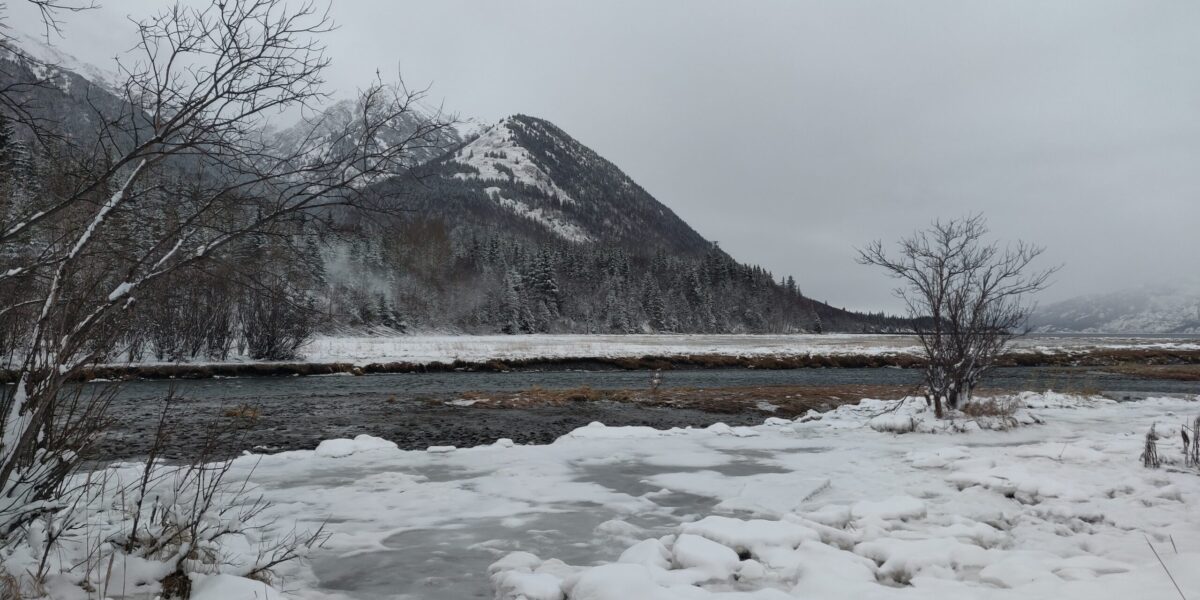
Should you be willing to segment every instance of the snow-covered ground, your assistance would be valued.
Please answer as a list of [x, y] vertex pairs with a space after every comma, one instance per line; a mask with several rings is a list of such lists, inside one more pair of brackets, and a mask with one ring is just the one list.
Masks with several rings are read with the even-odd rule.
[[[856, 354], [861, 355], [881, 355], [919, 352], [915, 339], [909, 336], [842, 334], [811, 335], [654, 335], [502, 335], [478, 336], [439, 335], [389, 336], [319, 336], [301, 350], [307, 360], [313, 362], [352, 362], [362, 364], [374, 362], [406, 362], [415, 363], [464, 361], [479, 362], [496, 359], [526, 359], [590, 357], [626, 357], [688, 355], [776, 356]], [[1018, 340], [1017, 351], [1079, 352], [1097, 349], [1127, 348], [1200, 350], [1200, 337], [1162, 338], [1127, 336], [1100, 337], [1035, 336]]]
[[[964, 420], [947, 432], [918, 402], [869, 401], [792, 421], [772, 419], [762, 426], [674, 430], [586, 426], [547, 446], [495, 446], [404, 452], [377, 438], [326, 441], [316, 450], [239, 458], [231, 477], [248, 476], [253, 491], [276, 503], [271, 512], [278, 533], [326, 524], [333, 537], [308, 563], [289, 566], [277, 587], [289, 598], [330, 600], [356, 598], [456, 599], [482, 597], [535, 600], [870, 598], [1030, 599], [1179, 598], [1167, 570], [1190, 599], [1200, 595], [1200, 470], [1182, 466], [1179, 425], [1200, 414], [1200, 397], [1118, 404], [1104, 399], [1025, 393], [1012, 430], [983, 430]], [[1145, 433], [1155, 423], [1164, 468], [1148, 470], [1139, 461]], [[265, 586], [224, 580], [222, 589], [263, 595]]]

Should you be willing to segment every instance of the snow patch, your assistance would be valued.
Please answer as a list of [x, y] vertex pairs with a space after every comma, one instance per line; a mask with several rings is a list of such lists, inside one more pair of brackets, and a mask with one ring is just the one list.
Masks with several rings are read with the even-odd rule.
[[456, 152], [453, 161], [476, 168], [479, 173], [459, 173], [454, 176], [460, 179], [478, 179], [486, 181], [492, 180], [519, 183], [536, 188], [548, 197], [557, 198], [561, 204], [574, 204], [575, 200], [554, 182], [550, 176], [538, 166], [533, 157], [524, 147], [516, 143], [512, 128], [519, 126], [512, 118], [507, 118], [486, 129], [474, 140]]
[[393, 442], [365, 434], [361, 434], [352, 439], [335, 439], [322, 441], [315, 450], [316, 455], [325, 458], [342, 458], [365, 452], [384, 450], [395, 450], [399, 447]]
[[579, 243], [590, 242], [594, 239], [586, 233], [584, 229], [575, 224], [570, 222], [560, 212], [539, 208], [530, 208], [525, 202], [502, 197], [500, 187], [489, 187], [484, 189], [489, 198], [501, 206], [522, 217], [535, 221], [556, 235], [568, 241]]

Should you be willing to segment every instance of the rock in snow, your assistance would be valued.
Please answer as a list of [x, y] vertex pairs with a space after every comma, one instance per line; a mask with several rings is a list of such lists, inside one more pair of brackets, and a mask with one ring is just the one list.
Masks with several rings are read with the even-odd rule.
[[614, 600], [653, 599], [662, 597], [662, 590], [655, 582], [648, 568], [641, 565], [616, 563], [597, 567], [587, 571], [570, 587], [570, 600]]

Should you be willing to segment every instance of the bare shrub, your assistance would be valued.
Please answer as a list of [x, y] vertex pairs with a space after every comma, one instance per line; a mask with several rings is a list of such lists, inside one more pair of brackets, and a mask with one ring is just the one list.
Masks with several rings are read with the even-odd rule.
[[[306, 532], [292, 530], [280, 537], [273, 537], [270, 532], [275, 523], [264, 516], [271, 504], [252, 493], [245, 479], [229, 480], [228, 476], [233, 464], [232, 459], [213, 463], [194, 461], [182, 466], [169, 465], [159, 461], [147, 461], [142, 479], [129, 490], [120, 495], [121, 503], [116, 507], [130, 525], [127, 534], [113, 541], [118, 543], [121, 554], [161, 563], [167, 573], [160, 581], [163, 598], [187, 598], [190, 594], [190, 574], [224, 572], [272, 583], [275, 568], [288, 561], [299, 559], [309, 550], [321, 544], [327, 537], [323, 526]], [[241, 536], [260, 541], [256, 555], [249, 563], [234, 563], [222, 552], [222, 543], [227, 539]]]
[[19, 580], [12, 574], [5, 572], [0, 572], [0, 598], [11, 599], [17, 599], [21, 598], [21, 589]]
[[[230, 434], [217, 425], [207, 430], [204, 445], [186, 464], [172, 464], [161, 458], [176, 430], [169, 418], [173, 395], [164, 402], [152, 447], [136, 481], [119, 483], [116, 493], [98, 493], [123, 520], [121, 532], [104, 538], [110, 548], [97, 550], [99, 568], [90, 574], [96, 589], [116, 589], [110, 579], [112, 571], [102, 566], [133, 557], [161, 564], [160, 592], [163, 598], [189, 598], [191, 585], [190, 573], [229, 573], [273, 583], [276, 567], [302, 557], [327, 539], [323, 524], [310, 531], [289, 530], [281, 534], [273, 533], [277, 523], [265, 514], [272, 506], [260, 495], [256, 495], [248, 479], [252, 469], [242, 478], [230, 479], [234, 459], [217, 459], [222, 437]], [[227, 538], [242, 537], [256, 542], [256, 556], [237, 559], [224, 554], [222, 544]]]
[[257, 421], [261, 416], [261, 408], [244, 404], [226, 409], [223, 413], [224, 417], [229, 418], [250, 421]]
[[[117, 390], [117, 386], [106, 386], [98, 389], [75, 385], [53, 389], [57, 402], [44, 407], [44, 421], [38, 431], [41, 447], [19, 468], [12, 462], [0, 466], [0, 551], [16, 541], [25, 539], [30, 523], [69, 509], [79, 500], [80, 488], [67, 479], [79, 466], [84, 458], [83, 450], [90, 447], [103, 433], [109, 422], [104, 413]], [[40, 536], [39, 542], [53, 541]]]
[[1190, 464], [1193, 466], [1200, 466], [1200, 416], [1197, 416], [1194, 420], [1192, 425], [1191, 434], [1192, 444], [1190, 452]]
[[1189, 428], [1186, 422], [1180, 429], [1185, 466], [1200, 467], [1200, 416], [1197, 416], [1192, 423], [1189, 435]]

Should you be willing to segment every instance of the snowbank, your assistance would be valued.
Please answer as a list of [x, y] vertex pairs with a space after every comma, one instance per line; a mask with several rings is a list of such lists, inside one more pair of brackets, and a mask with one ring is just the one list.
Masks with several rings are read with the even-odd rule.
[[[548, 599], [782, 600], [792, 598], [907, 600], [922, 598], [1082, 600], [1179, 597], [1147, 542], [1148, 538], [1184, 591], [1200, 590], [1200, 471], [1183, 465], [1178, 425], [1200, 413], [1198, 401], [1163, 397], [1129, 404], [1044, 393], [1018, 397], [1030, 425], [1006, 429], [936, 428], [921, 400], [871, 401], [785, 422], [777, 418], [759, 427], [656, 430], [588, 425], [544, 447], [501, 444], [443, 452], [405, 451], [372, 436], [324, 442], [317, 450], [238, 458], [229, 476], [274, 505], [262, 516], [261, 536], [279, 536], [324, 525], [332, 537], [308, 561], [281, 566], [271, 587], [227, 574], [195, 577], [200, 598], [278, 598], [336, 600], [365, 597]], [[1164, 468], [1147, 471], [1137, 460], [1146, 431], [1155, 422], [1164, 437], [1158, 442]], [[254, 539], [232, 539], [220, 549], [224, 563], [244, 562], [254, 549]], [[877, 421], [886, 410], [918, 424], [901, 436]], [[129, 563], [122, 578], [135, 584], [156, 566]], [[112, 598], [151, 598], [155, 587], [132, 585]], [[137, 477], [137, 465], [117, 465], [109, 476]], [[95, 522], [119, 528], [118, 513], [100, 512]], [[5, 565], [27, 565], [36, 558], [9, 555]]]
[[[648, 483], [717, 499], [716, 509], [739, 497], [735, 514], [718, 514], [683, 523], [630, 545], [614, 564], [561, 568], [558, 582], [564, 598], [768, 599], [773, 598], [1009, 598], [1080, 599], [1179, 596], [1146, 541], [1150, 540], [1183, 590], [1200, 591], [1200, 571], [1188, 566], [1200, 558], [1200, 537], [1191, 534], [1200, 524], [1200, 470], [1177, 467], [1153, 471], [1142, 469], [1136, 458], [1143, 433], [1154, 422], [1200, 411], [1195, 400], [1155, 399], [1133, 405], [1054, 394], [1021, 394], [1013, 419], [1036, 427], [991, 430], [988, 426], [935, 426], [922, 400], [870, 401], [798, 420], [789, 427], [776, 422], [755, 428], [758, 438], [708, 437], [703, 430], [677, 431], [673, 440], [759, 455], [763, 465], [784, 466], [793, 477], [827, 473], [830, 483], [801, 502], [786, 486], [757, 486], [752, 483], [790, 475], [781, 473], [730, 474], [707, 470], [666, 473], [649, 477]], [[766, 506], [794, 506], [767, 519], [745, 516], [747, 488]], [[816, 437], [839, 450], [836, 456], [802, 451]], [[1160, 440], [1159, 454], [1171, 458], [1183, 450], [1173, 437]], [[508, 586], [499, 598], [520, 598], [524, 590]], [[545, 563], [536, 557], [521, 570], [536, 573]]]

